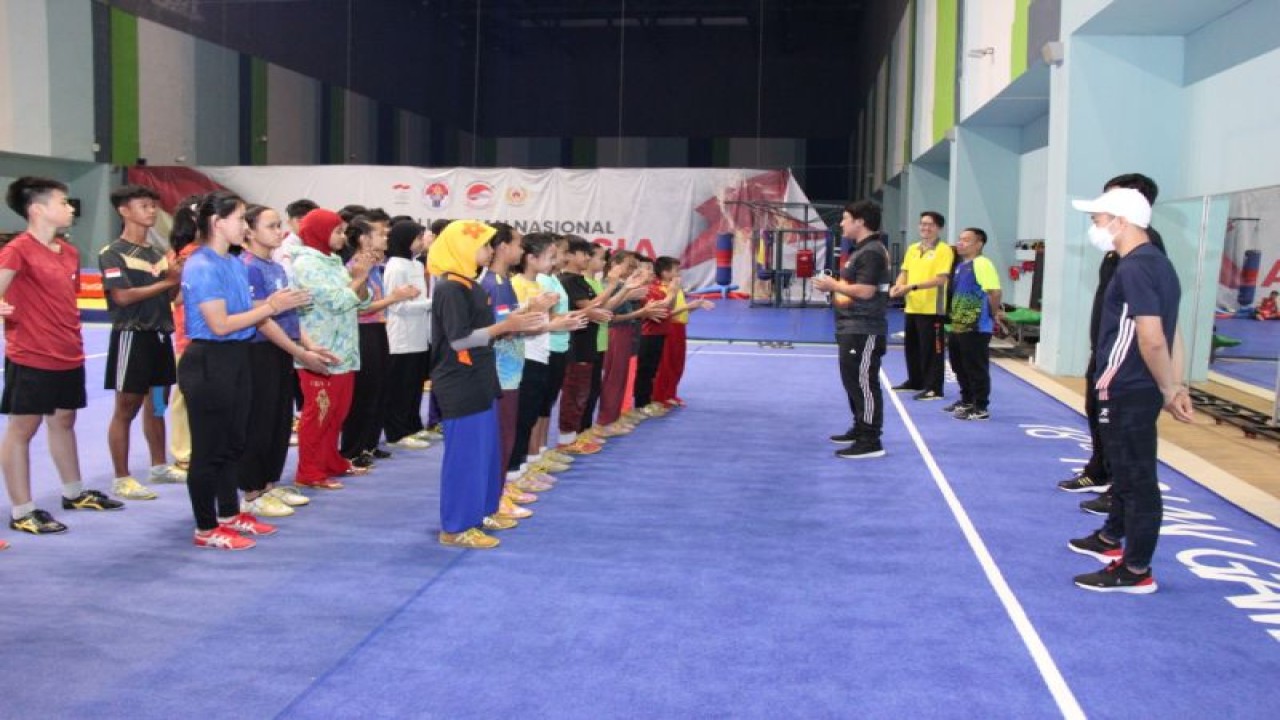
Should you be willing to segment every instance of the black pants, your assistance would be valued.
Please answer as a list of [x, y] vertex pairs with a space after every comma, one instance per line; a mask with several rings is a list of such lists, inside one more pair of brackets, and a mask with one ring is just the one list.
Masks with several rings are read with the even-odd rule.
[[591, 372], [590, 388], [586, 405], [580, 425], [579, 430], [584, 431], [592, 427], [600, 397], [602, 388], [603, 364], [603, 352], [594, 360]]
[[343, 425], [339, 452], [348, 459], [353, 459], [362, 453], [376, 449], [378, 442], [381, 437], [386, 416], [385, 387], [387, 368], [390, 356], [385, 323], [361, 323], [359, 327], [360, 370], [356, 374], [351, 408]]
[[909, 387], [925, 390], [931, 390], [939, 395], [943, 394], [946, 337], [944, 327], [947, 317], [940, 315], [906, 314], [904, 329], [904, 354], [908, 374], [907, 383]]
[[423, 430], [421, 411], [424, 377], [428, 371], [428, 353], [424, 351], [415, 353], [391, 354], [389, 361], [385, 394], [386, 398], [385, 432], [388, 442], [394, 442]]
[[549, 368], [547, 364], [531, 360], [526, 358], [519, 387], [518, 412], [515, 440], [511, 454], [507, 460], [507, 471], [517, 471], [529, 453], [529, 447], [531, 431], [539, 418], [543, 405], [549, 379]]
[[883, 424], [883, 399], [880, 374], [881, 361], [886, 349], [886, 339], [884, 335], [849, 335], [837, 335], [840, 374], [853, 418], [852, 428], [856, 443], [879, 445]]
[[245, 449], [238, 466], [238, 482], [240, 489], [246, 492], [258, 492], [279, 480], [285, 466], [292, 426], [292, 406], [296, 377], [291, 356], [270, 342], [256, 342], [249, 345], [250, 370], [252, 387]]
[[197, 528], [203, 531], [217, 529], [219, 517], [230, 518], [240, 513], [235, 476], [239, 460], [244, 450], [253, 389], [248, 342], [216, 342], [193, 340], [181, 358], [178, 370], [178, 382], [186, 401], [192, 444], [187, 484]]
[[[568, 352], [550, 352], [548, 362], [547, 381], [545, 387], [545, 392], [539, 412], [539, 417], [549, 418], [556, 403], [559, 398], [563, 387], [567, 365]], [[555, 444], [556, 438], [552, 427], [548, 442]]]
[[1124, 562], [1132, 567], [1143, 568], [1149, 566], [1157, 543], [1163, 515], [1162, 498], [1158, 487], [1157, 466], [1157, 420], [1164, 403], [1162, 393], [1153, 389], [1100, 400], [1098, 422], [1109, 469], [1114, 500], [1102, 532], [1112, 539], [1124, 538]]
[[1092, 440], [1092, 453], [1083, 471], [1085, 475], [1104, 484], [1110, 481], [1110, 473], [1107, 465], [1105, 448], [1100, 433], [1098, 418], [1099, 405], [1097, 392], [1093, 378], [1096, 370], [1096, 357], [1091, 353], [1086, 373], [1085, 404], [1086, 416]]
[[637, 349], [637, 367], [634, 382], [634, 409], [642, 409], [651, 402], [654, 380], [660, 364], [666, 337], [662, 335], [645, 335], [641, 334]]
[[984, 410], [988, 409], [990, 391], [989, 346], [991, 337], [989, 333], [974, 332], [952, 333], [948, 338], [950, 361], [960, 387], [962, 403]]

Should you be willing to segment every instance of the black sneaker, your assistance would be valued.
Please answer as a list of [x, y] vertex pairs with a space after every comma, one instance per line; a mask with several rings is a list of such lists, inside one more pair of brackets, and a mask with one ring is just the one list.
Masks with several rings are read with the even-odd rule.
[[37, 535], [42, 534], [53, 534], [65, 532], [68, 527], [54, 519], [47, 511], [36, 509], [20, 518], [10, 520], [10, 529], [22, 531]]
[[954, 414], [959, 410], [967, 410], [973, 406], [962, 401], [958, 400], [945, 406], [941, 409], [943, 413]]
[[1073, 581], [1078, 587], [1097, 592], [1114, 592], [1132, 594], [1150, 594], [1156, 592], [1158, 587], [1150, 569], [1141, 574], [1130, 571], [1122, 561], [1116, 560], [1100, 571], [1076, 576]]
[[1110, 488], [1110, 482], [1099, 481], [1083, 473], [1081, 473], [1070, 479], [1062, 481], [1058, 483], [1058, 488], [1066, 492], [1079, 493], [1083, 492], [1106, 493]]
[[958, 411], [953, 415], [956, 419], [967, 420], [988, 420], [990, 416], [989, 410], [973, 407], [969, 407], [962, 411]]
[[894, 391], [918, 392], [922, 389], [913, 387], [904, 381], [903, 383], [890, 387]]
[[1106, 516], [1110, 513], [1113, 497], [1109, 492], [1100, 495], [1095, 498], [1081, 502], [1079, 506], [1082, 511], [1092, 514], [1102, 516]]
[[829, 436], [830, 441], [837, 444], [847, 444], [856, 442], [857, 438], [854, 429], [851, 428], [842, 434]]
[[392, 453], [380, 448], [376, 448], [368, 452], [370, 453], [375, 460], [380, 460], [392, 458]]
[[913, 399], [919, 401], [924, 401], [941, 400], [944, 396], [931, 390], [922, 390], [913, 395]]
[[362, 453], [350, 460], [352, 465], [358, 468], [372, 468], [375, 464], [373, 457], [371, 453]]
[[124, 508], [124, 503], [113, 499], [98, 491], [92, 490], [85, 490], [74, 499], [62, 498], [62, 507], [66, 510], [86, 510], [109, 511], [120, 510]]
[[1100, 531], [1096, 531], [1083, 538], [1069, 540], [1068, 548], [1074, 552], [1092, 557], [1102, 562], [1107, 563], [1119, 560], [1123, 557], [1123, 546], [1118, 543], [1109, 543], [1102, 539]]
[[870, 443], [865, 442], [861, 443], [856, 442], [843, 450], [839, 450], [834, 453], [836, 457], [847, 459], [860, 459], [881, 457], [886, 454], [880, 442]]

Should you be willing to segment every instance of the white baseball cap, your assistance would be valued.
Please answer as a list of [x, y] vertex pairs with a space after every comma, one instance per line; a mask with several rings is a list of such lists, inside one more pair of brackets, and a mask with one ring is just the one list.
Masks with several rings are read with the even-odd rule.
[[1143, 195], [1136, 190], [1127, 188], [1115, 188], [1092, 200], [1075, 200], [1071, 202], [1075, 209], [1092, 214], [1103, 213], [1124, 218], [1133, 224], [1146, 229], [1149, 225], [1152, 211], [1149, 203]]

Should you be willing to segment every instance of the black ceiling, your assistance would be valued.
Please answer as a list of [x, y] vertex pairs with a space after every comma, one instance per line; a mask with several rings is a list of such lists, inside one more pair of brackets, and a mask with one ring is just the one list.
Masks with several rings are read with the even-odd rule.
[[121, 9], [451, 125], [492, 137], [551, 136], [847, 137], [869, 73], [859, 69], [855, 42], [867, 16], [885, 5], [903, 5], [905, 0], [507, 0], [105, 0]]

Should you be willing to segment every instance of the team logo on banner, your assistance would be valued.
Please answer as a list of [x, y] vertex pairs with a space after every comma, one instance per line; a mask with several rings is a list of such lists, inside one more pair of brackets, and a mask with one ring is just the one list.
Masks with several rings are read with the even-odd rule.
[[466, 189], [466, 203], [469, 207], [479, 209], [487, 208], [493, 203], [494, 197], [494, 188], [489, 184], [482, 181], [478, 181], [469, 185]]
[[406, 205], [410, 203], [411, 199], [412, 185], [405, 183], [394, 183], [391, 187], [393, 198], [393, 204], [398, 205]]
[[507, 204], [514, 206], [523, 206], [528, 199], [529, 195], [528, 190], [521, 186], [513, 186], [508, 188], [505, 194]]
[[442, 209], [448, 206], [450, 199], [450, 191], [447, 184], [440, 182], [432, 182], [424, 189], [423, 196], [425, 203], [433, 209]]

